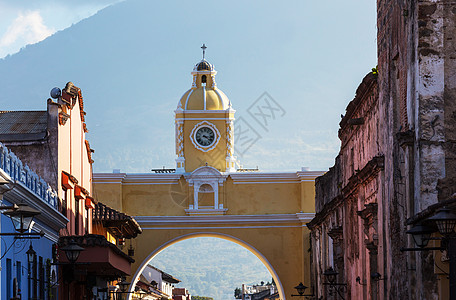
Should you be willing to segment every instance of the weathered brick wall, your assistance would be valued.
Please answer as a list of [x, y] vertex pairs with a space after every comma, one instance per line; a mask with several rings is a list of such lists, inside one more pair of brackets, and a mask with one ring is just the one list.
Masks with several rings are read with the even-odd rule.
[[[330, 263], [345, 272], [341, 278], [348, 284], [347, 298], [356, 299], [439, 299], [439, 283], [447, 279], [434, 274], [434, 252], [400, 252], [401, 247], [414, 247], [411, 237], [407, 235], [407, 220], [432, 205], [448, 198], [456, 192], [456, 2], [447, 0], [377, 0], [378, 79], [369, 93], [362, 93], [366, 88], [366, 77], [361, 85], [354, 100], [349, 104], [339, 132], [341, 148], [334, 167], [316, 181], [316, 217], [312, 222], [313, 242], [320, 253], [313, 259], [316, 266], [315, 276], [319, 276]], [[374, 271], [378, 272], [383, 278], [373, 285], [369, 274]], [[324, 287], [318, 287], [319, 295], [324, 295]], [[359, 275], [362, 285], [353, 281]], [[342, 252], [344, 257], [342, 263], [338, 258]], [[318, 286], [321, 278], [315, 278]]]
[[[375, 290], [376, 282], [372, 282], [369, 274], [377, 271], [376, 255], [377, 241], [377, 227], [374, 223], [376, 219], [376, 204], [379, 190], [377, 186], [382, 182], [378, 170], [379, 164], [384, 161], [378, 157], [379, 153], [378, 132], [379, 125], [377, 76], [370, 72], [363, 80], [356, 92], [356, 96], [347, 107], [345, 116], [341, 119], [339, 134], [342, 143], [340, 152], [333, 167], [324, 175], [316, 179], [316, 218], [311, 222], [313, 251], [313, 271], [317, 295], [330, 298], [322, 276], [323, 272], [330, 267], [334, 267], [339, 273], [337, 281], [347, 283], [346, 299], [367, 299], [368, 295], [377, 294]], [[362, 280], [362, 285], [355, 280], [358, 275]]]
[[342, 164], [343, 180], [342, 185], [346, 187], [350, 178], [358, 173], [374, 157], [379, 155], [380, 151], [380, 146], [378, 142], [379, 126], [380, 121], [378, 117], [378, 99], [377, 76], [369, 72], [363, 80], [357, 90], [355, 99], [350, 102], [346, 110], [346, 113], [340, 124], [339, 137], [341, 141], [340, 160]]

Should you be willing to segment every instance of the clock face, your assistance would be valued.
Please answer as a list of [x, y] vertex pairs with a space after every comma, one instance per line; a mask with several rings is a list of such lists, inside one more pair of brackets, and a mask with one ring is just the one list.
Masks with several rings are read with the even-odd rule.
[[219, 142], [221, 136], [219, 131], [215, 125], [207, 121], [202, 121], [194, 126], [190, 134], [190, 139], [195, 148], [203, 152], [207, 152], [212, 150], [216, 147]]
[[202, 127], [198, 129], [195, 135], [195, 139], [199, 145], [203, 146], [204, 147], [210, 146], [214, 141], [215, 139], [215, 134], [213, 130], [211, 128], [207, 127]]

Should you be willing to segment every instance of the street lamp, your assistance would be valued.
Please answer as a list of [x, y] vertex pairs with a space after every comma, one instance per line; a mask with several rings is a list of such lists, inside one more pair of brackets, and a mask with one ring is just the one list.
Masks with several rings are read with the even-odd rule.
[[424, 248], [427, 246], [431, 236], [431, 234], [436, 231], [431, 227], [420, 224], [419, 224], [417, 225], [416, 225], [406, 232], [407, 234], [411, 234], [413, 238], [416, 245], [420, 248]]
[[67, 258], [70, 263], [73, 264], [76, 262], [80, 254], [80, 252], [84, 250], [84, 248], [79, 246], [72, 238], [71, 240], [67, 246], [61, 248], [62, 251], [64, 251]]
[[308, 287], [302, 284], [302, 282], [300, 282], [298, 286], [294, 287], [297, 290], [298, 294], [299, 295], [293, 295], [295, 294], [290, 295], [293, 297], [297, 296], [298, 297], [311, 297], [315, 296], [313, 294], [305, 295], [304, 296], [305, 291]]
[[302, 296], [303, 295], [305, 291], [308, 287], [303, 285], [301, 281], [298, 286], [295, 287], [295, 288], [300, 296]]
[[36, 254], [36, 253], [33, 248], [31, 242], [28, 250], [26, 253], [28, 262], [30, 264], [32, 264], [33, 263], [34, 257]]
[[121, 292], [125, 293], [130, 285], [130, 282], [126, 281], [126, 278], [124, 277], [123, 276], [120, 282], [118, 282], [118, 284], [120, 288]]
[[33, 248], [32, 245], [31, 241], [30, 244], [29, 248], [26, 252], [28, 264], [27, 266], [28, 272], [27, 276], [28, 282], [28, 286], [29, 300], [32, 293], [32, 286], [36, 278], [33, 278], [33, 281], [32, 278], [32, 268], [34, 268], [34, 264], [36, 264], [36, 253]]
[[437, 226], [439, 232], [443, 237], [440, 245], [446, 248], [449, 260], [449, 292], [450, 300], [456, 300], [456, 238], [454, 235], [454, 228], [456, 224], [456, 215], [450, 211], [447, 207], [443, 207], [433, 216], [427, 219], [429, 221], [433, 221]]
[[435, 215], [427, 219], [429, 221], [434, 221], [441, 235], [447, 237], [454, 232], [454, 230], [456, 223], [456, 216], [455, 214], [451, 212], [451, 210], [446, 207], [444, 207], [438, 211]]
[[122, 296], [120, 297], [124, 298], [123, 295], [123, 294], [127, 294], [130, 292], [127, 292], [128, 287], [130, 286], [130, 282], [126, 281], [126, 278], [124, 277], [123, 276], [120, 282], [118, 282], [118, 284], [120, 289], [120, 293]]
[[416, 251], [439, 250], [446, 250], [447, 252], [449, 264], [449, 292], [450, 300], [456, 300], [456, 238], [454, 234], [454, 229], [456, 225], [456, 214], [452, 213], [450, 209], [445, 207], [439, 209], [435, 215], [426, 219], [425, 222], [432, 226], [435, 224], [439, 232], [443, 237], [441, 239], [440, 247], [427, 247], [427, 241], [431, 240], [430, 234], [436, 231], [429, 227], [421, 225], [416, 225], [406, 233], [412, 234], [414, 239], [415, 243], [419, 248], [401, 248], [401, 251]]
[[329, 295], [333, 295], [333, 292], [336, 291], [340, 298], [344, 300], [343, 293], [346, 292], [346, 288], [347, 284], [343, 283], [338, 283], [336, 282], [336, 278], [339, 273], [336, 271], [331, 267], [330, 266], [323, 274], [326, 278], [328, 282], [323, 283], [323, 285], [329, 285]]
[[13, 208], [3, 213], [5, 215], [10, 217], [14, 226], [15, 230], [21, 234], [29, 230], [30, 225], [32, 221], [35, 216], [41, 213], [37, 210], [32, 208], [25, 204], [17, 204], [18, 208], [17, 209]]
[[327, 279], [330, 284], [333, 284], [335, 281], [338, 274], [338, 272], [336, 271], [331, 267], [327, 269], [323, 274]]

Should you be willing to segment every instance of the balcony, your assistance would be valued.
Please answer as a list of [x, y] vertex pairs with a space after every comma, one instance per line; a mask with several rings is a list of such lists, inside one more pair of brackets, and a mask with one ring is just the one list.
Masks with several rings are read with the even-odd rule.
[[[76, 269], [83, 270], [96, 276], [118, 277], [131, 275], [131, 264], [135, 260], [123, 252], [115, 245], [107, 241], [105, 237], [101, 235], [91, 234], [87, 234], [83, 236], [66, 236], [60, 237], [58, 245], [60, 249], [68, 245], [72, 240], [79, 246], [85, 248], [80, 254], [75, 266]], [[64, 264], [69, 263], [65, 254], [62, 250], [59, 250], [59, 262]]]

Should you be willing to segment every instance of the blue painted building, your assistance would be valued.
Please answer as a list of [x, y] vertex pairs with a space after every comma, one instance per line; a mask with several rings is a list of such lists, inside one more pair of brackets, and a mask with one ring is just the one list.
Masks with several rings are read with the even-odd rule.
[[[39, 215], [34, 218], [29, 232], [44, 232], [44, 237], [34, 236], [34, 239], [19, 238], [12, 236], [1, 236], [0, 248], [1, 252], [1, 299], [57, 299], [57, 293], [59, 282], [59, 276], [56, 266], [52, 264], [53, 260], [53, 244], [58, 242], [60, 228], [65, 228], [68, 219], [59, 211], [59, 204], [57, 193], [41, 178], [32, 170], [18, 159], [15, 154], [8, 150], [4, 145], [0, 143], [0, 199], [2, 199], [2, 205], [25, 204], [39, 211]], [[13, 224], [8, 216], [1, 214], [0, 233], [15, 233]], [[29, 263], [26, 252], [30, 249], [31, 245], [35, 253], [31, 262]]]

